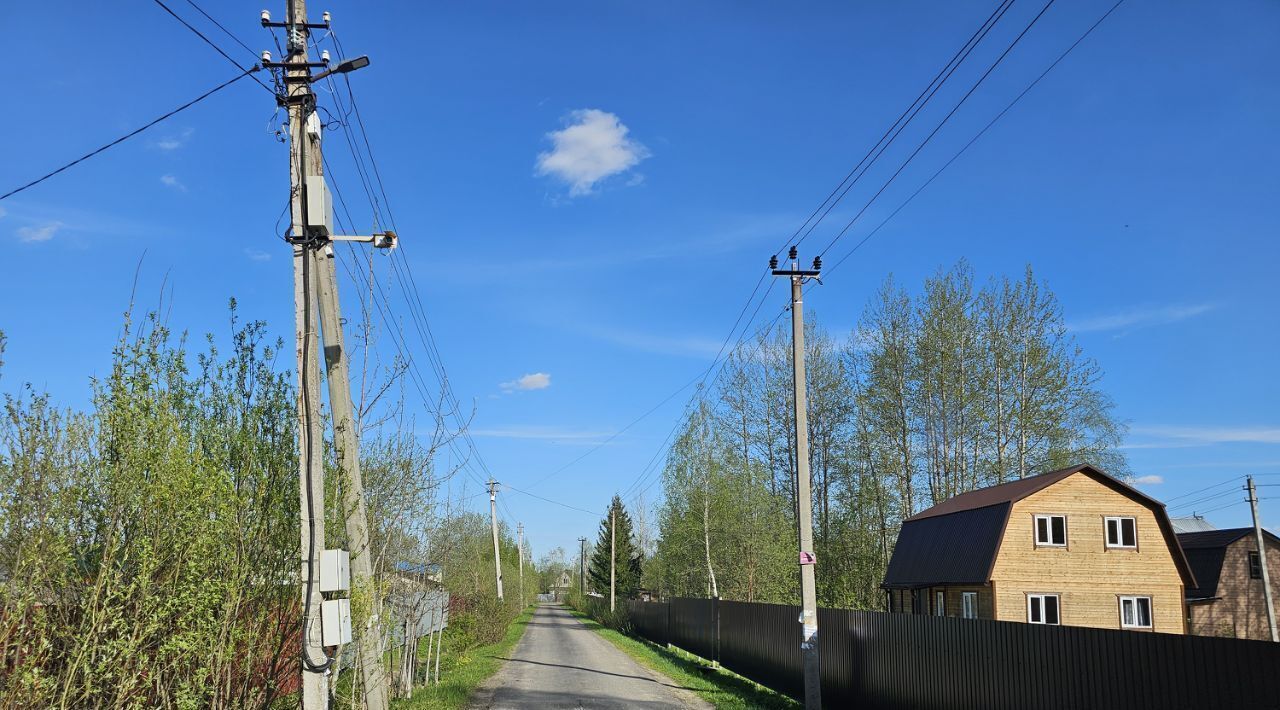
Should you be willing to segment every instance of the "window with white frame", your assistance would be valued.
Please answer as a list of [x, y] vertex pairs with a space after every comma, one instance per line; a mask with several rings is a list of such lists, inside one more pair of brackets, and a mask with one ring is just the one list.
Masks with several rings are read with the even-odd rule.
[[1062, 515], [1034, 515], [1035, 529], [1035, 540], [1037, 546], [1066, 546], [1066, 517]]
[[1136, 519], [1132, 517], [1105, 517], [1104, 521], [1106, 533], [1106, 546], [1110, 548], [1136, 548]]
[[961, 604], [962, 617], [968, 619], [977, 619], [977, 592], [962, 592], [962, 606]]
[[934, 612], [936, 616], [945, 616], [945, 591], [937, 591], [935, 594], [935, 607]]
[[1059, 594], [1029, 594], [1028, 599], [1028, 623], [1038, 624], [1058, 625], [1060, 621], [1060, 607]]
[[1152, 629], [1152, 605], [1150, 596], [1120, 596], [1120, 609], [1121, 627], [1126, 628]]

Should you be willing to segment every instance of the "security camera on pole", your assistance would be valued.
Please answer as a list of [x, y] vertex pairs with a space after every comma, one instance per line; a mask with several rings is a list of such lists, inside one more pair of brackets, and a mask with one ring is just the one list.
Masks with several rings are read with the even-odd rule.
[[807, 710], [821, 709], [820, 673], [815, 573], [816, 559], [813, 549], [811, 489], [808, 442], [803, 305], [803, 284], [809, 280], [819, 280], [821, 257], [815, 257], [812, 270], [798, 269], [797, 249], [794, 245], [790, 250], [790, 269], [778, 269], [777, 255], [770, 258], [770, 268], [773, 276], [784, 276], [790, 279], [793, 346], [793, 394], [795, 427], [797, 484], [797, 513], [799, 532], [799, 562], [801, 574], [802, 608], [801, 616], [805, 706]]

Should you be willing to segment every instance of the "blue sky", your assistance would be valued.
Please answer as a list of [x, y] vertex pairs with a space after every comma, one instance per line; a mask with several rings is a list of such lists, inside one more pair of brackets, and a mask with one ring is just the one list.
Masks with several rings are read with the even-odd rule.
[[[706, 368], [766, 261], [991, 10], [995, 2], [733, 3], [340, 3], [327, 4], [347, 51], [370, 54], [373, 65], [351, 77], [410, 263], [456, 393], [477, 408], [473, 435], [496, 477], [523, 489], [591, 449]], [[1167, 499], [1243, 474], [1280, 472], [1276, 292], [1280, 84], [1280, 5], [1262, 0], [1208, 3], [1129, 0], [1010, 113], [807, 299], [826, 326], [847, 331], [886, 274], [912, 286], [964, 257], [982, 278], [1032, 267], [1057, 293], [1082, 346], [1107, 371], [1103, 384], [1132, 428], [1127, 454], [1149, 493]], [[139, 302], [153, 305], [167, 283], [172, 323], [196, 333], [226, 331], [226, 299], [287, 336], [292, 318], [289, 258], [274, 229], [287, 195], [286, 148], [272, 137], [281, 122], [270, 96], [246, 80], [137, 138], [0, 204], [0, 327], [10, 335], [4, 387], [28, 380], [72, 404], [84, 403], [89, 376], [104, 371], [140, 258]], [[157, 116], [231, 77], [236, 70], [152, 2], [65, 5], [54, 24], [41, 4], [6, 3], [0, 10], [0, 36], [8, 51], [0, 187], [5, 191]], [[1111, 5], [1092, 0], [1056, 4], [831, 254], [837, 257], [887, 215]], [[627, 487], [658, 449], [686, 399], [681, 397], [532, 491], [571, 505], [602, 512], [612, 491]], [[510, 492], [507, 515], [523, 520], [536, 553], [594, 534], [597, 518]], [[1041, 5], [1020, 0], [939, 98], [948, 108]], [[361, 230], [373, 225], [346, 144], [331, 131], [325, 150]], [[262, 4], [226, 0], [204, 7], [255, 49], [275, 49], [256, 21]], [[907, 154], [893, 151], [813, 237], [823, 245]], [[171, 5], [243, 62], [253, 59], [179, 0]], [[1209, 515], [1221, 527], [1248, 523], [1241, 503]], [[1279, 496], [1262, 506], [1269, 523], [1280, 517]], [[477, 486], [463, 476], [454, 490], [470, 496]], [[918, 119], [928, 127], [943, 115], [935, 109]]]

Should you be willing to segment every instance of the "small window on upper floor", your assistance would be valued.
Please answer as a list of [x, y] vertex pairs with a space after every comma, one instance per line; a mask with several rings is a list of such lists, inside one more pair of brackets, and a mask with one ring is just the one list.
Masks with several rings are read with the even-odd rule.
[[1062, 515], [1035, 515], [1034, 519], [1035, 525], [1035, 541], [1037, 546], [1066, 546], [1066, 517]]
[[1261, 561], [1259, 553], [1256, 551], [1248, 551], [1248, 561], [1249, 575], [1250, 579], [1261, 579], [1262, 577]]
[[1104, 520], [1106, 532], [1106, 546], [1110, 548], [1136, 548], [1136, 519], [1132, 517], [1106, 517]]

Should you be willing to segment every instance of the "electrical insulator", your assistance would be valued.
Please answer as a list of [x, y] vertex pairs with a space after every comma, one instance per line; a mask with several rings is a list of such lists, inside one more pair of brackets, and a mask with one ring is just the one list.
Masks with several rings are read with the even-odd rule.
[[263, 51], [261, 54], [261, 59], [263, 63], [269, 63], [271, 60], [271, 55], [269, 51]]
[[813, 263], [813, 268], [816, 272], [821, 270], [821, 256], [815, 256]]
[[770, 257], [769, 266], [770, 269], [777, 269], [778, 263], [778, 259], [776, 254]]
[[330, 54], [328, 50], [322, 50], [321, 55], [321, 60], [325, 65], [329, 64], [330, 60]]
[[268, 10], [265, 9], [261, 11], [261, 21], [263, 25], [265, 25], [270, 22], [271, 16]]
[[324, 23], [328, 25], [331, 21], [331, 13], [327, 11], [322, 13], [322, 18]]
[[789, 258], [794, 261], [797, 257], [797, 247], [793, 245], [790, 249], [789, 254]]

